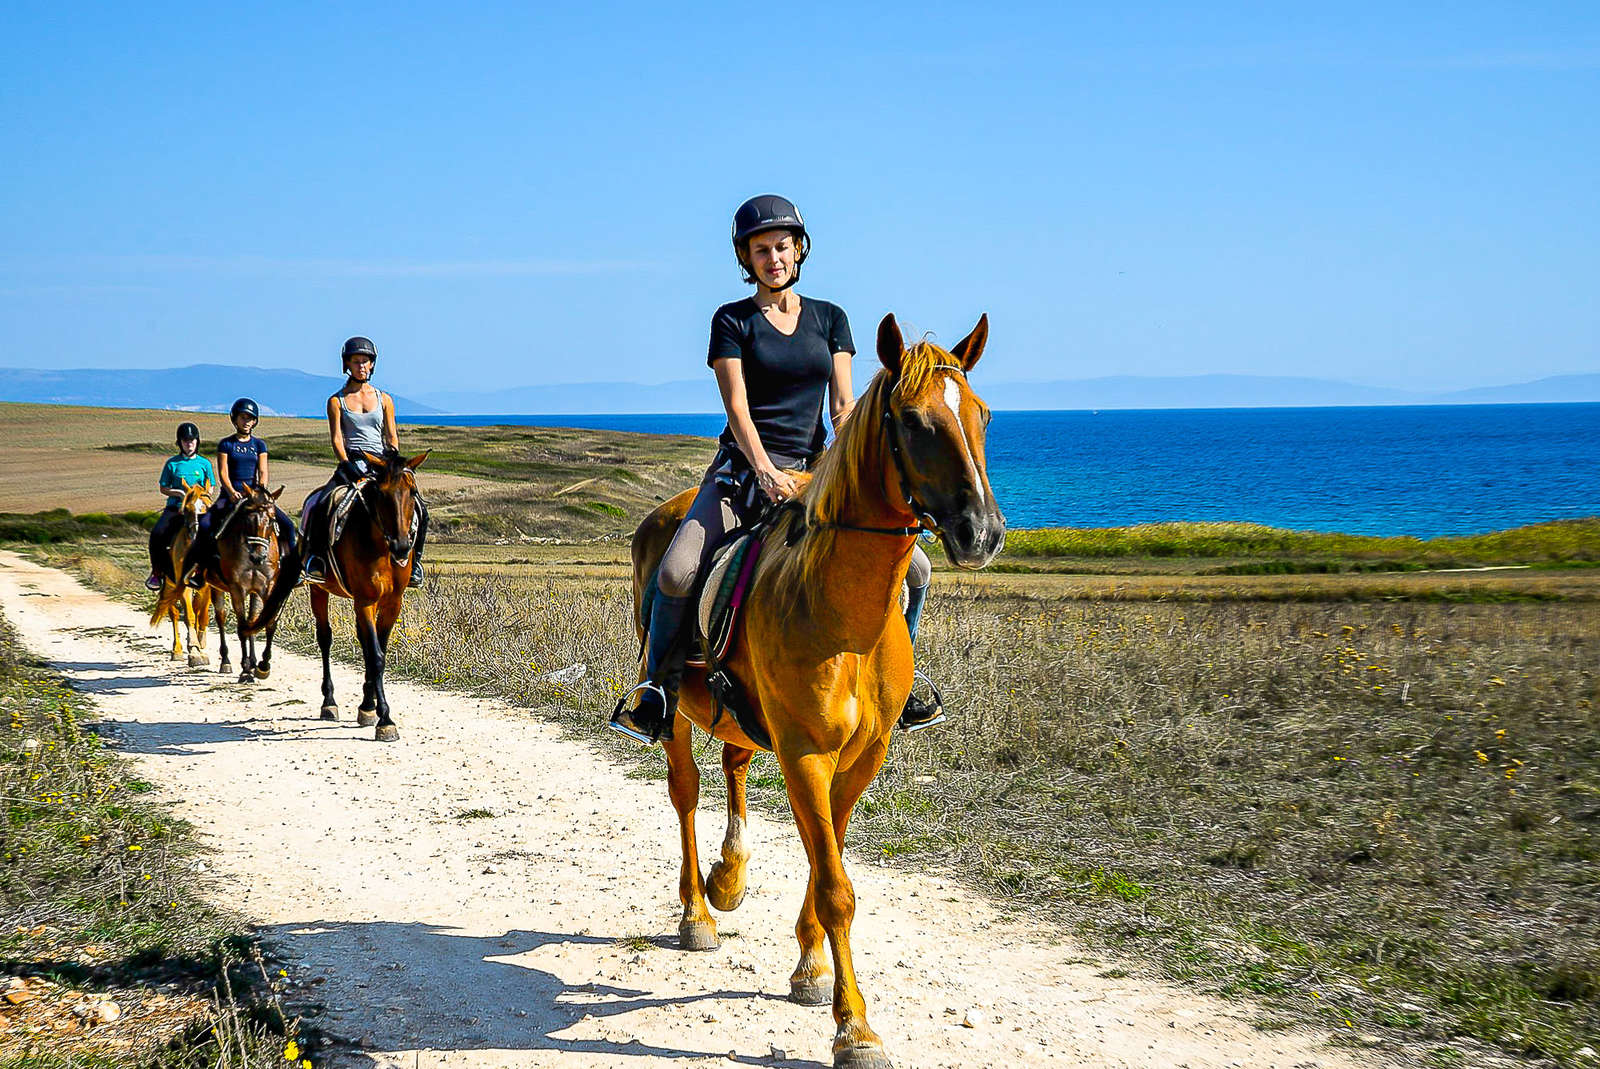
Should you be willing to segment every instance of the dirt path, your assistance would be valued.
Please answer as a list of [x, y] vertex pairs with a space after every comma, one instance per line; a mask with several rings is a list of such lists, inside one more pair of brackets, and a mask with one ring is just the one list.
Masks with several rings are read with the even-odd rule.
[[[797, 1007], [784, 998], [796, 954], [792, 930], [807, 867], [792, 827], [755, 816], [750, 891], [740, 911], [722, 918], [723, 948], [708, 955], [672, 949], [676, 920], [676, 829], [662, 783], [634, 780], [581, 744], [562, 740], [554, 727], [504, 705], [395, 681], [388, 690], [404, 735], [397, 745], [374, 744], [370, 729], [316, 720], [319, 671], [309, 659], [279, 653], [272, 680], [247, 687], [166, 661], [166, 643], [133, 609], [86, 590], [67, 575], [0, 552], [0, 606], [28, 644], [96, 698], [117, 743], [214, 844], [221, 894], [264, 924], [329, 1008], [320, 1025], [349, 1042], [334, 1064], [406, 1067], [830, 1065], [828, 1010]], [[946, 882], [887, 871], [854, 860], [857, 959], [873, 1022], [898, 1067], [1033, 1065], [1312, 1069], [1376, 1064], [1309, 1033], [1255, 1031], [1251, 1009], [1136, 980], [1108, 978], [1075, 947], [1001, 920], [991, 908]], [[346, 710], [357, 704], [360, 679], [346, 667], [335, 678]], [[720, 813], [702, 811], [702, 848], [720, 840]], [[476, 808], [493, 817], [459, 819]]]

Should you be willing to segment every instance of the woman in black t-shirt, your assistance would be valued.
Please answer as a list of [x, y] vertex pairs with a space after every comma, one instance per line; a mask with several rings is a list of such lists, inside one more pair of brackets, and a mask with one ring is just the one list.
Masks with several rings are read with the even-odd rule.
[[[850, 362], [855, 350], [845, 312], [832, 303], [802, 296], [794, 289], [811, 243], [796, 206], [780, 196], [764, 195], [747, 200], [734, 215], [732, 241], [745, 281], [757, 286], [754, 296], [721, 306], [713, 317], [707, 362], [714, 371], [728, 421], [719, 438], [719, 448], [691, 506], [660, 563], [648, 627], [646, 681], [635, 688], [638, 703], [613, 715], [610, 726], [645, 743], [669, 736], [687, 647], [692, 637], [685, 625], [698, 577], [710, 552], [756, 508], [758, 494], [780, 503], [797, 490], [791, 471], [808, 469], [824, 446], [823, 405], [836, 429], [853, 408]], [[908, 573], [908, 626], [914, 636], [932, 567], [918, 546]], [[900, 723], [913, 730], [942, 720], [939, 710], [913, 698]]]

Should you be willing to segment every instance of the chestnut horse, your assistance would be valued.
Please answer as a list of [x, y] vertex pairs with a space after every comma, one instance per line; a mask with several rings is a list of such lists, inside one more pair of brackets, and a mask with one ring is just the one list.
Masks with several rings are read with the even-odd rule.
[[[284, 552], [279, 533], [276, 502], [284, 487], [270, 493], [262, 487], [249, 485], [216, 534], [218, 570], [206, 576], [208, 584], [227, 595], [232, 602], [241, 654], [239, 683], [269, 678], [270, 656], [279, 611], [299, 579], [299, 557]], [[228, 660], [224, 615], [220, 598], [216, 603], [222, 663]], [[265, 645], [259, 661], [256, 656], [256, 635], [265, 632]]]
[[[330, 667], [332, 632], [327, 616], [330, 594], [353, 600], [357, 635], [362, 647], [365, 677], [363, 699], [357, 714], [358, 726], [376, 726], [376, 741], [395, 741], [399, 736], [382, 687], [388, 639], [399, 614], [412, 571], [417, 489], [414, 471], [426, 460], [427, 452], [407, 459], [391, 448], [380, 457], [364, 452], [369, 474], [347, 492], [358, 494], [340, 538], [328, 549], [325, 581], [311, 588], [311, 604], [323, 668], [321, 717], [332, 721], [338, 718]], [[325, 519], [307, 521], [323, 523], [334, 502], [326, 501], [314, 511]]]
[[[867, 1020], [849, 945], [856, 899], [840, 855], [853, 806], [877, 773], [913, 681], [912, 648], [898, 599], [916, 539], [923, 529], [937, 532], [951, 561], [966, 569], [987, 565], [1004, 545], [1004, 520], [986, 480], [984, 444], [989, 411], [966, 382], [987, 341], [987, 316], [950, 352], [924, 341], [906, 349], [892, 314], [878, 326], [877, 351], [882, 365], [790, 511], [770, 529], [734, 645], [720, 663], [740, 682], [750, 708], [765, 728], [786, 781], [790, 805], [810, 863], [810, 879], [798, 922], [799, 962], [790, 979], [791, 999], [807, 1005], [831, 1001], [837, 1027], [833, 1043], [835, 1067], [882, 1069], [890, 1064]], [[703, 669], [689, 669], [683, 679], [673, 740], [665, 741], [670, 797], [679, 815], [682, 847], [680, 945], [688, 950], [716, 947], [716, 925], [706, 906], [731, 911], [743, 898], [749, 850], [744, 842], [746, 771], [757, 745], [728, 714], [715, 719]], [[722, 762], [728, 786], [729, 820], [720, 859], [702, 879], [694, 823], [700, 779], [687, 720], [724, 742]], [[694, 494], [690, 490], [661, 505], [639, 525], [633, 540], [635, 617], [646, 587]]]
[[188, 646], [187, 663], [190, 667], [201, 667], [210, 663], [204, 648], [211, 606], [211, 591], [208, 586], [195, 591], [173, 577], [180, 574], [185, 553], [197, 534], [200, 517], [205, 514], [210, 506], [213, 490], [209, 481], [192, 486], [185, 480], [179, 480], [184, 493], [180, 508], [183, 524], [175, 533], [169, 546], [170, 574], [162, 576], [162, 586], [157, 603], [150, 619], [150, 626], [155, 627], [165, 617], [170, 619], [173, 635], [172, 660], [185, 659], [185, 638]]

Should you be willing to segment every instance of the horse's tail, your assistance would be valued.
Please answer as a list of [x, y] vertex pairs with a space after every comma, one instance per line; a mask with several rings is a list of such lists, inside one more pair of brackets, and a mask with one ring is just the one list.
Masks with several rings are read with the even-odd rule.
[[170, 591], [164, 589], [150, 617], [149, 626], [153, 627], [157, 626], [173, 611], [181, 597], [183, 588], [181, 584], [176, 586]]

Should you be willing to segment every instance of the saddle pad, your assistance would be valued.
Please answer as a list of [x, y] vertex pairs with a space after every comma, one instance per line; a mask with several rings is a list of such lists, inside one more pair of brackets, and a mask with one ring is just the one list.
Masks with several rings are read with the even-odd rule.
[[703, 585], [698, 606], [698, 619], [701, 635], [705, 638], [708, 655], [715, 660], [727, 655], [736, 628], [738, 613], [760, 555], [761, 539], [749, 534], [737, 537], [714, 554]]

